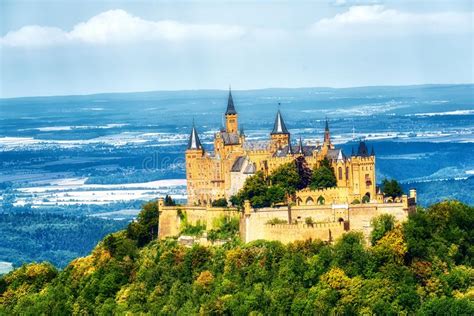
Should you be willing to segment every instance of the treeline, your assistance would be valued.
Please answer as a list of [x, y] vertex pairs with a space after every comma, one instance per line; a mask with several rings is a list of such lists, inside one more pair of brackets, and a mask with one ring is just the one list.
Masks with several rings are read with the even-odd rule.
[[354, 315], [358, 314], [397, 315], [474, 315], [474, 208], [455, 201], [450, 201], [434, 205], [427, 209], [421, 209], [402, 225], [396, 223], [389, 217], [381, 217], [374, 221], [375, 229], [371, 239], [373, 247], [366, 247], [363, 236], [354, 232], [345, 235], [332, 246], [319, 241], [305, 241], [284, 245], [278, 242], [258, 241], [243, 245], [236, 240], [219, 247], [207, 247], [196, 245], [190, 248], [178, 245], [176, 240], [156, 241], [149, 229], [154, 222], [150, 216], [155, 210], [150, 206], [137, 221], [137, 231], [149, 236], [142, 247], [138, 246], [140, 233], [134, 234], [132, 230], [115, 233], [99, 244], [89, 256], [75, 260], [62, 272], [45, 263], [25, 265], [0, 279], [0, 314], [99, 314], [104, 315], [121, 314], [184, 315], [204, 314], [271, 315]]
[[0, 213], [0, 231], [2, 232], [0, 244], [0, 261], [12, 262], [16, 267], [26, 262], [38, 261], [48, 261], [59, 267], [65, 267], [72, 259], [88, 254], [101, 239], [109, 233], [125, 228], [127, 221], [107, 220], [82, 216], [75, 216], [36, 212], [6, 212]]

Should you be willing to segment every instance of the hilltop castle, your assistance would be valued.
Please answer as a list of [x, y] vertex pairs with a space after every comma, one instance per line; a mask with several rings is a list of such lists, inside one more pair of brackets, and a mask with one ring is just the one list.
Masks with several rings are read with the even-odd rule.
[[350, 203], [354, 201], [367, 201], [382, 199], [381, 195], [377, 196], [375, 172], [375, 156], [373, 148], [370, 153], [364, 141], [359, 143], [358, 150], [347, 157], [341, 149], [335, 148], [331, 141], [329, 125], [327, 119], [322, 145], [305, 145], [301, 138], [294, 145], [280, 110], [276, 114], [273, 128], [270, 133], [268, 142], [255, 144], [247, 141], [243, 130], [239, 129], [238, 118], [231, 91], [229, 90], [225, 120], [225, 127], [216, 133], [214, 137], [214, 152], [206, 152], [201, 144], [196, 127], [193, 125], [186, 152], [186, 170], [188, 205], [207, 205], [218, 199], [224, 198], [228, 200], [233, 195], [237, 193], [243, 185], [246, 178], [261, 170], [267, 176], [280, 165], [293, 161], [299, 157], [303, 157], [311, 169], [317, 167], [325, 157], [330, 161], [337, 178], [337, 189], [320, 192], [315, 196], [308, 191], [297, 193], [297, 205], [305, 205], [331, 203]]
[[[225, 120], [225, 126], [214, 135], [214, 152], [207, 152], [202, 145], [196, 128], [193, 122], [186, 153], [186, 169], [188, 204], [183, 206], [165, 206], [162, 198], [158, 200], [160, 238], [179, 236], [186, 225], [199, 225], [207, 230], [215, 228], [220, 219], [232, 217], [239, 219], [240, 237], [242, 241], [247, 242], [260, 239], [275, 240], [286, 243], [298, 240], [315, 239], [332, 242], [347, 231], [360, 231], [368, 239], [372, 229], [370, 220], [382, 214], [390, 214], [398, 221], [406, 220], [410, 212], [414, 212], [416, 207], [416, 190], [410, 190], [410, 196], [404, 195], [397, 198], [386, 197], [376, 188], [375, 159], [374, 149], [369, 150], [365, 142], [361, 141], [357, 149], [348, 156], [341, 149], [337, 149], [331, 141], [329, 125], [327, 119], [322, 143], [315, 141], [315, 145], [304, 144], [300, 137], [296, 145], [292, 140], [280, 110], [276, 114], [275, 122], [268, 141], [262, 143], [248, 142], [242, 129], [239, 129], [238, 116], [230, 89], [229, 91]], [[313, 190], [306, 188], [296, 192], [293, 202], [286, 207], [253, 208], [249, 201], [245, 201], [243, 210], [229, 207], [213, 207], [212, 202], [223, 198], [227, 200], [241, 189], [248, 177], [259, 172], [269, 175], [282, 164], [292, 162], [302, 158], [310, 169], [318, 167], [327, 159], [335, 174], [338, 183], [335, 187]], [[204, 236], [199, 242], [209, 243]]]

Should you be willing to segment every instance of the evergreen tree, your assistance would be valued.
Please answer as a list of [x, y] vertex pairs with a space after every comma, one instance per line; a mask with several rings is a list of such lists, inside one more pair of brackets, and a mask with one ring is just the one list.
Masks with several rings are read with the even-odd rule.
[[164, 205], [167, 206], [176, 206], [176, 204], [174, 200], [173, 200], [171, 196], [167, 195], [166, 194], [164, 201]]
[[302, 156], [296, 158], [295, 161], [296, 166], [299, 177], [299, 182], [297, 186], [297, 190], [301, 190], [309, 186], [312, 176], [312, 171], [310, 167], [309, 169], [306, 159]]
[[391, 180], [385, 179], [382, 182], [381, 189], [384, 195], [385, 196], [394, 198], [399, 197], [403, 194], [403, 190], [400, 184], [394, 179]]

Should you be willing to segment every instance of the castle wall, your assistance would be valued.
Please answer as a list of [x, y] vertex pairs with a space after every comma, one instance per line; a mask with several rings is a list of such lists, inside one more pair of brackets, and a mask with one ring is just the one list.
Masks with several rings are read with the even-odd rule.
[[[372, 229], [370, 224], [373, 218], [383, 214], [390, 214], [394, 216], [397, 221], [402, 222], [406, 221], [411, 210], [406, 203], [372, 203], [355, 205], [341, 204], [304, 206], [293, 206], [291, 210], [292, 223], [297, 224], [280, 224], [274, 225], [268, 224], [270, 220], [277, 219], [288, 222], [288, 207], [256, 209], [246, 208], [245, 214], [241, 216], [241, 226], [240, 231], [242, 240], [248, 242], [259, 239], [274, 240], [278, 240], [286, 243], [292, 241], [310, 239], [320, 239], [326, 241], [333, 241], [339, 237], [345, 229], [352, 231], [358, 231], [363, 233], [368, 241]], [[316, 223], [312, 226], [305, 225], [305, 220], [309, 217]]]
[[218, 219], [224, 216], [239, 218], [240, 213], [236, 209], [230, 208], [203, 207], [199, 206], [165, 206], [161, 204], [163, 200], [160, 199], [158, 203], [158, 207], [160, 215], [159, 222], [159, 240], [168, 237], [178, 236], [181, 229], [182, 220], [179, 214], [180, 212], [186, 215], [187, 222], [192, 225], [196, 225], [197, 223], [206, 224], [206, 229], [209, 230], [215, 228], [215, 225]]
[[340, 237], [344, 232], [344, 223], [319, 223], [312, 225], [301, 224], [291, 225], [286, 224], [280, 225], [264, 225], [262, 230], [263, 230], [264, 239], [269, 240], [279, 241], [283, 243], [290, 243], [296, 240], [306, 240], [310, 239], [314, 240], [319, 239], [323, 241], [331, 242]]

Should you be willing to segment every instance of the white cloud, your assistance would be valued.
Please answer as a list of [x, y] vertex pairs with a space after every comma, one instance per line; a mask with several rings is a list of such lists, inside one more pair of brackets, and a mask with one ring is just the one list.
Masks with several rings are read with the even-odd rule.
[[110, 10], [97, 15], [87, 21], [76, 24], [70, 32], [57, 28], [33, 25], [23, 27], [18, 30], [10, 32], [0, 39], [0, 43], [7, 46], [30, 47], [47, 46], [74, 42], [102, 44], [149, 40], [166, 40], [171, 41], [208, 39], [213, 40], [222, 40], [241, 37], [247, 32], [241, 26], [210, 24], [190, 24], [169, 20], [153, 21], [145, 20], [130, 14], [123, 10]]
[[473, 32], [473, 12], [466, 13], [452, 12], [414, 13], [404, 12], [393, 9], [389, 9], [382, 5], [369, 5], [365, 6], [352, 6], [348, 10], [333, 17], [319, 20], [310, 27], [310, 32], [314, 35], [346, 35], [350, 34], [367, 35], [416, 34], [425, 34], [429, 33], [442, 34]]

